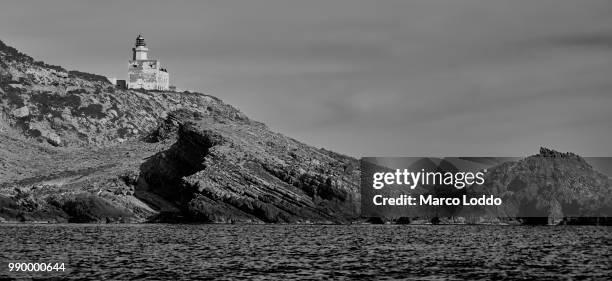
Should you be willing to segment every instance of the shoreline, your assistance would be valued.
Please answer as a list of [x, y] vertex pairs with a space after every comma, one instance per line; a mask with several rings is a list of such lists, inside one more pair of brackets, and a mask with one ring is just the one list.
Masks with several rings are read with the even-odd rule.
[[343, 223], [245, 223], [230, 223], [224, 222], [202, 223], [192, 222], [194, 223], [184, 222], [112, 222], [108, 223], [98, 222], [56, 222], [34, 221], [23, 222], [15, 221], [1, 221], [0, 226], [9, 225], [246, 225], [279, 226], [283, 225], [288, 226], [358, 226], [373, 225], [396, 226], [480, 226], [612, 226], [611, 224], [532, 224], [510, 223], [437, 223], [437, 224], [428, 222], [424, 223], [420, 222], [405, 224], [407, 223], [370, 223], [355, 221], [357, 222]]

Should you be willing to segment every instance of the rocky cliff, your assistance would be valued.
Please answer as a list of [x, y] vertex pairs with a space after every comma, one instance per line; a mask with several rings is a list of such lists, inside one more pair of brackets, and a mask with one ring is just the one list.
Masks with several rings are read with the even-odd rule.
[[0, 221], [64, 221], [87, 222], [145, 221], [248, 222], [345, 222], [358, 217], [358, 173], [356, 160], [327, 150], [314, 148], [269, 130], [264, 124], [252, 120], [233, 107], [210, 95], [188, 92], [138, 91], [120, 89], [109, 83], [102, 76], [64, 69], [37, 61], [0, 42]]

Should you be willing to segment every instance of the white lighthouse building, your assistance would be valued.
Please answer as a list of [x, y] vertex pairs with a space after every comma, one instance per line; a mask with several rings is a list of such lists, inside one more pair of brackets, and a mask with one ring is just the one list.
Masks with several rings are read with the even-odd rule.
[[136, 39], [135, 47], [132, 49], [133, 53], [132, 58], [129, 62], [127, 88], [132, 89], [161, 90], [169, 90], [169, 74], [166, 69], [162, 68], [159, 60], [148, 59], [148, 49], [143, 37], [140, 34]]

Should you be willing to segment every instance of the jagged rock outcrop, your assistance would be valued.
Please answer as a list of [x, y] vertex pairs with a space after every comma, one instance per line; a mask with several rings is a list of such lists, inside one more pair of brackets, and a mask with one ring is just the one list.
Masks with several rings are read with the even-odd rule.
[[64, 69], [37, 61], [0, 42], [0, 212], [0, 218], [6, 221], [101, 222], [168, 221], [227, 222], [346, 222], [358, 216], [357, 163], [355, 159], [324, 150], [311, 147], [271, 131], [263, 124], [249, 119], [238, 110], [215, 97], [201, 93], [123, 90], [109, 83], [102, 76]]
[[554, 150], [543, 147], [541, 147], [540, 150], [539, 154], [535, 155], [535, 157], [542, 157], [563, 158], [570, 158], [575, 160], [584, 162], [585, 161], [581, 157], [576, 154], [569, 152], [562, 153]]
[[183, 215], [189, 220], [209, 222], [290, 222], [321, 221], [340, 222], [355, 218], [359, 215], [357, 189], [358, 172], [355, 168], [357, 161], [348, 157], [343, 157], [331, 152], [313, 148], [281, 135], [269, 131], [264, 126], [245, 123], [219, 123], [207, 118], [195, 117], [181, 121], [177, 128], [178, 141], [167, 150], [159, 153], [142, 164], [140, 173], [143, 191], [151, 192], [176, 202]]

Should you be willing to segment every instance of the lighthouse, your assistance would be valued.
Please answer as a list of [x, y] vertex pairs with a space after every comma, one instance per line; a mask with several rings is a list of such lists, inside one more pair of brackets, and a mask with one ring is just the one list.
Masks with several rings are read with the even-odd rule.
[[134, 48], [132, 49], [133, 51], [133, 56], [132, 60], [147, 60], [147, 55], [148, 49], [145, 42], [144, 38], [140, 35], [136, 38], [136, 43]]
[[136, 39], [135, 45], [132, 49], [132, 58], [129, 62], [127, 88], [132, 89], [159, 90], [169, 90], [169, 74], [165, 68], [162, 68], [161, 63], [157, 60], [148, 58], [148, 53], [149, 49], [147, 48], [146, 43], [142, 35], [138, 35]]

